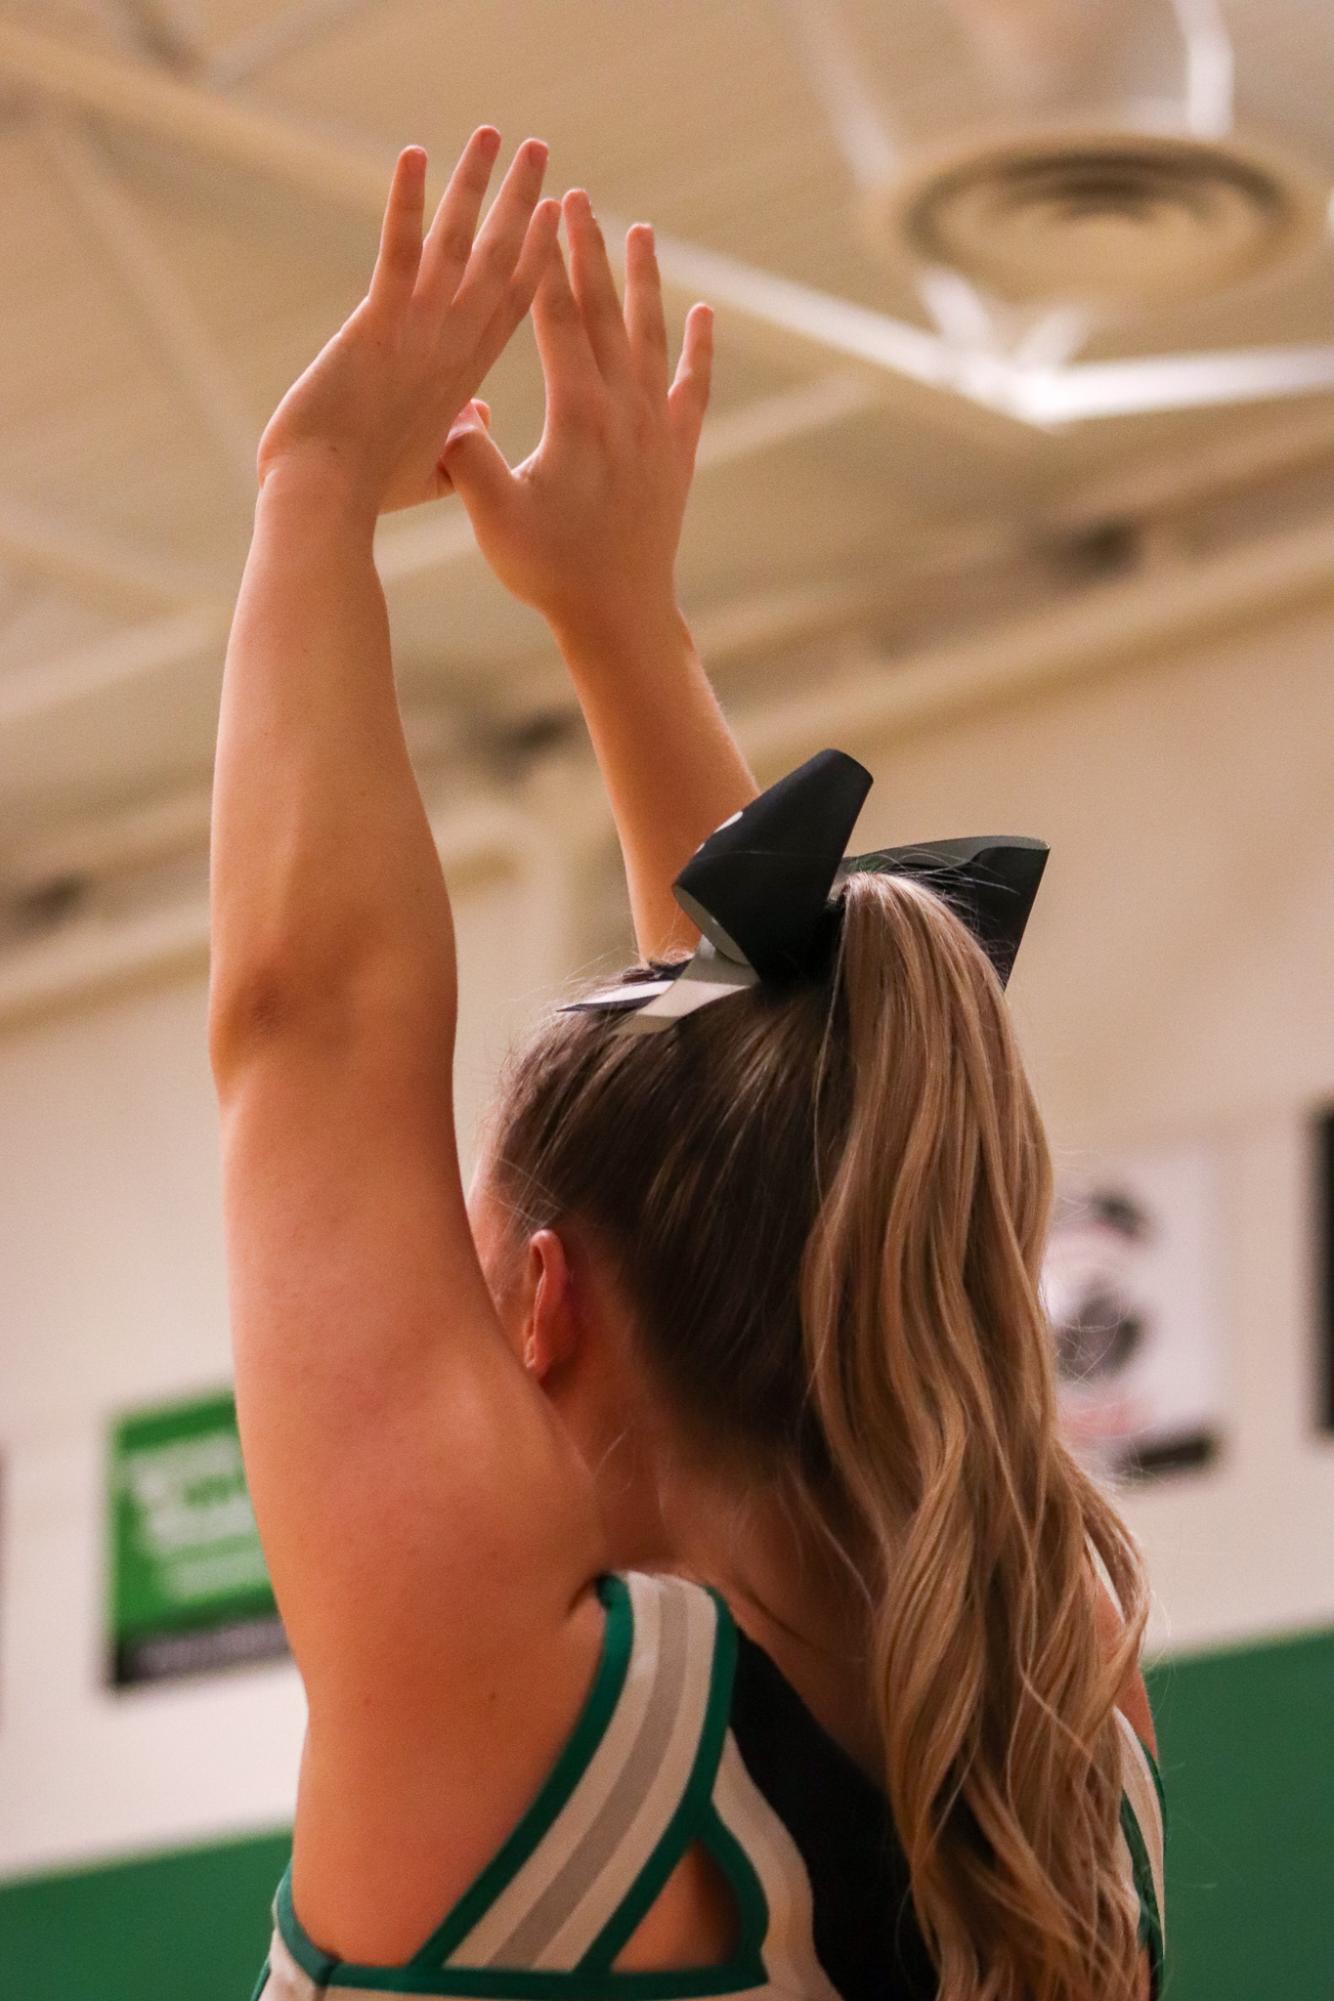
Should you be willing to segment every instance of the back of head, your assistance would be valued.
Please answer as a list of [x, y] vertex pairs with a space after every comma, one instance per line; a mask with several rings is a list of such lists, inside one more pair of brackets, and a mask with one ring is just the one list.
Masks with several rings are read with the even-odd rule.
[[[873, 1599], [871, 1666], [883, 1732], [885, 1786], [909, 1865], [918, 1916], [950, 2001], [1131, 2001], [1136, 1983], [1137, 1909], [1118, 1868], [1120, 1749], [1112, 1705], [1138, 1652], [1145, 1616], [1144, 1581], [1130, 1536], [1057, 1437], [1050, 1337], [1037, 1286], [1051, 1203], [1051, 1159], [998, 976], [973, 934], [938, 895], [908, 876], [860, 872], [846, 879], [838, 950], [826, 983], [761, 984], [648, 1035], [611, 1035], [605, 1014], [560, 1014], [510, 1063], [491, 1140], [497, 1187], [525, 1231], [574, 1215], [594, 1227], [617, 1265], [651, 1376], [686, 1435], [719, 1459], [781, 1483], [842, 1547], [854, 1539]], [[1122, 1641], [1110, 1656], [1100, 1638], [1093, 1557], [1101, 1564], [1126, 1616]]]

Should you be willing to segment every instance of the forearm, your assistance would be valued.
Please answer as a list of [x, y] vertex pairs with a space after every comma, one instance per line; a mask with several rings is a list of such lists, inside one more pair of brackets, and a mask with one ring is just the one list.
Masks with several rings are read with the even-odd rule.
[[332, 486], [285, 480], [275, 471], [257, 497], [253, 537], [231, 627], [223, 681], [212, 801], [210, 1014], [223, 1035], [257, 995], [266, 1004], [337, 1012], [361, 995], [393, 993], [402, 1004], [422, 1004], [443, 1027], [453, 1019], [455, 975], [452, 924], [442, 871], [403, 735], [392, 669], [387, 612], [373, 557], [374, 512]]
[[653, 612], [592, 627], [552, 629], [577, 690], [608, 793], [620, 841], [638, 947], [646, 958], [694, 947], [700, 933], [672, 896], [671, 881], [707, 835], [754, 797], [759, 789], [712, 690], [680, 610], [670, 603]]

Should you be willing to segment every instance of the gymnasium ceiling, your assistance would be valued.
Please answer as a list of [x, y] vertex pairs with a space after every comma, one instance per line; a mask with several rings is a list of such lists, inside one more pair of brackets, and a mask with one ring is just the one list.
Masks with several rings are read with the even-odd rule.
[[[1327, 392], [1041, 425], [903, 373], [894, 357], [931, 318], [904, 265], [880, 255], [863, 226], [849, 145], [860, 102], [879, 102], [901, 131], [981, 118], [954, 68], [943, 0], [346, 0], [4, 0], [0, 7], [0, 220], [6, 285], [0, 323], [0, 886], [12, 897], [97, 860], [199, 842], [206, 804], [223, 643], [248, 538], [258, 431], [284, 389], [363, 293], [390, 163], [402, 143], [427, 144], [434, 190], [474, 124], [496, 122], [509, 153], [530, 132], [551, 143], [548, 192], [586, 184], [614, 249], [631, 220], [654, 220], [676, 330], [693, 297], [716, 305], [716, 385], [681, 555], [681, 596], [725, 695], [746, 714], [814, 685], [812, 664], [834, 656], [886, 677], [951, 634], [983, 635], [1031, 608], [1147, 564], [1181, 565], [1252, 538], [1333, 526], [1334, 402]], [[383, 522], [377, 538], [411, 743], [423, 762], [468, 758], [556, 727], [567, 698], [542, 626], [490, 579], [457, 508], [447, 505]], [[1072, 342], [1079, 365], [1204, 350], [1318, 348], [1334, 339], [1334, 264], [1326, 237], [1277, 269], [1194, 303], [1156, 303]], [[1238, 125], [1283, 144], [1323, 189], [1334, 179], [1334, 11], [1325, 0], [1231, 0], [1222, 10], [1235, 55]], [[497, 440], [517, 460], [541, 432], [541, 381], [530, 329], [524, 327], [488, 383]], [[858, 84], [839, 115], [832, 49], [855, 52]]]

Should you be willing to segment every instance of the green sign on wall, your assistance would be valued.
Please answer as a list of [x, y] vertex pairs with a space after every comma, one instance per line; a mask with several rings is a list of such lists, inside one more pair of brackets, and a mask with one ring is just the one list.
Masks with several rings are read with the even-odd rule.
[[170, 1678], [281, 1655], [287, 1651], [246, 1487], [232, 1394], [224, 1393], [129, 1415], [118, 1421], [112, 1436], [110, 1476], [109, 1679], [116, 1685]]

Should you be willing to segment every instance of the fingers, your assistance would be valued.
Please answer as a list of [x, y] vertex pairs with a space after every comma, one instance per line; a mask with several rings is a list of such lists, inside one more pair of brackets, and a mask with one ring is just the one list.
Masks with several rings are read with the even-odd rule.
[[420, 146], [411, 146], [400, 152], [392, 175], [381, 230], [378, 255], [367, 294], [375, 309], [401, 307], [412, 295], [417, 278], [422, 249], [422, 223], [425, 194], [426, 152]]
[[667, 393], [668, 348], [660, 279], [651, 224], [637, 223], [627, 234], [625, 321], [633, 363], [646, 390], [658, 401]]
[[442, 308], [451, 300], [471, 255], [481, 205], [501, 143], [498, 130], [490, 125], [477, 128], [466, 143], [441, 197], [422, 248], [420, 283], [424, 295]]
[[667, 390], [668, 344], [660, 277], [651, 224], [635, 224], [627, 234], [626, 306], [622, 317], [604, 247], [583, 191], [568, 191], [563, 203], [572, 241], [572, 260], [583, 277], [582, 292], [570, 281], [559, 242], [554, 246], [532, 304], [534, 327], [546, 379], [548, 408], [552, 415], [579, 404], [608, 384], [607, 368], [623, 382], [635, 378], [654, 400], [666, 396], [671, 427], [689, 469], [693, 463], [711, 388], [713, 310], [706, 302], [696, 303], [687, 318], [682, 351], [672, 388]]
[[537, 205], [531, 218], [517, 263], [477, 347], [478, 364], [485, 373], [504, 348], [531, 306], [557, 237], [561, 211], [559, 201], [549, 199]]
[[532, 313], [535, 336], [544, 373], [548, 414], [556, 419], [602, 392], [605, 385], [585, 328], [583, 316], [569, 280], [558, 236], [549, 249], [547, 260], [533, 300]]
[[632, 364], [630, 347], [620, 302], [607, 257], [604, 239], [585, 190], [570, 190], [563, 201], [571, 253], [570, 278], [591, 347], [603, 378], [611, 385], [631, 374]]
[[[544, 141], [531, 139], [518, 149], [474, 244], [458, 287], [448, 299], [433, 294], [431, 303], [449, 307], [451, 321], [463, 332], [473, 327], [479, 334], [491, 321], [515, 276], [538, 201], [549, 150]], [[535, 287], [545, 255], [545, 239], [536, 269], [529, 265], [527, 274]], [[544, 232], [553, 225], [543, 222]]]
[[668, 393], [668, 404], [673, 430], [688, 470], [693, 470], [695, 455], [710, 394], [713, 353], [713, 308], [704, 302], [697, 302], [687, 315], [682, 350], [672, 386]]
[[492, 422], [492, 413], [490, 404], [481, 398], [472, 398], [458, 413], [453, 421], [452, 429], [457, 426], [469, 424], [473, 417], [489, 430]]

